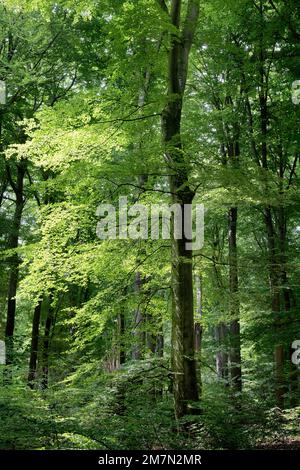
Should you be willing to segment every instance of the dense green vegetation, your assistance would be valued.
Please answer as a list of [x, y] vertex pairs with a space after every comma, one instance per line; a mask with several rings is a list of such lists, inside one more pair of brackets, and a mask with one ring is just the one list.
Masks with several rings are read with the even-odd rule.
[[[300, 76], [300, 3], [296, 0], [57, 0], [0, 0], [0, 85], [7, 95], [0, 105], [0, 339], [5, 345], [7, 363], [0, 365], [0, 449], [227, 449], [299, 447], [300, 382], [297, 361], [292, 362], [293, 343], [300, 338], [299, 306], [300, 302], [300, 185], [299, 174], [300, 142], [300, 108], [298, 92]], [[187, 250], [188, 237], [167, 239], [135, 238], [100, 239], [96, 232], [101, 204], [113, 204], [118, 214], [120, 197], [150, 209], [153, 205], [178, 204], [188, 217], [191, 204], [205, 204], [205, 240], [202, 249]]]

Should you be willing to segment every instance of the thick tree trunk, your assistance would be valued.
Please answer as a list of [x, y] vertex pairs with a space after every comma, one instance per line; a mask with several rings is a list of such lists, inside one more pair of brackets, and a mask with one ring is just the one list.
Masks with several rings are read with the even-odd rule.
[[198, 401], [198, 394], [196, 367], [196, 363], [194, 351], [194, 323], [193, 300], [192, 258], [192, 253], [186, 251], [184, 244], [186, 240], [173, 240], [173, 247], [172, 285], [173, 297], [172, 328], [172, 363], [174, 375], [174, 391], [177, 416], [183, 416], [187, 411], [188, 401]]
[[[170, 178], [170, 190], [172, 194], [172, 202], [181, 206], [182, 220], [191, 218], [190, 207], [194, 195], [189, 186], [189, 169], [183, 154], [181, 138], [181, 127], [182, 107], [187, 75], [190, 49], [192, 44], [199, 13], [199, 1], [189, 0], [187, 7], [187, 15], [183, 28], [181, 28], [181, 0], [172, 0], [170, 16], [172, 26], [177, 29], [178, 34], [172, 34], [169, 52], [168, 101], [162, 115], [162, 132], [165, 151], [165, 159], [173, 174]], [[182, 230], [183, 234], [182, 239], [173, 239], [172, 244], [172, 362], [174, 377], [174, 393], [176, 414], [179, 418], [188, 412], [188, 401], [198, 401], [198, 392], [196, 366], [194, 346], [194, 321], [192, 251], [187, 249], [186, 245], [189, 241]]]
[[42, 305], [42, 301], [39, 301], [35, 308], [34, 313], [32, 325], [31, 343], [30, 354], [29, 366], [28, 381], [28, 386], [33, 389], [36, 378], [37, 368], [38, 351], [39, 341], [39, 329], [41, 314]]

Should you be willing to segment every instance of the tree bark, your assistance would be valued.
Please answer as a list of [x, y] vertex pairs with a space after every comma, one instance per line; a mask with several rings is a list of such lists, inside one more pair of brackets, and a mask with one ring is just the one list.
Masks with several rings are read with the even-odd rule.
[[123, 312], [121, 312], [118, 318], [119, 340], [120, 338], [119, 351], [119, 358], [120, 366], [122, 366], [126, 361], [126, 351], [124, 342], [125, 328], [125, 317]]
[[218, 347], [218, 350], [216, 354], [216, 367], [218, 378], [227, 382], [228, 382], [228, 371], [229, 367], [228, 366], [229, 358], [227, 350], [226, 338], [228, 337], [227, 326], [224, 322], [220, 322], [215, 328], [215, 336]]
[[229, 327], [230, 331], [230, 349], [229, 353], [230, 367], [230, 373], [231, 383], [235, 391], [240, 392], [242, 388], [241, 351], [240, 330], [240, 324], [239, 320], [240, 314], [239, 301], [238, 294], [239, 296], [238, 275], [237, 244], [237, 218], [238, 212], [236, 207], [232, 207], [229, 211], [228, 218], [228, 234], [229, 256], [229, 278], [230, 300], [230, 323]]
[[[270, 286], [272, 298], [272, 311], [275, 317], [274, 320], [276, 329], [281, 328], [280, 321], [281, 304], [280, 293], [280, 277], [277, 252], [276, 247], [276, 234], [273, 222], [271, 208], [267, 207], [265, 210], [265, 220], [268, 244], [269, 258], [269, 272]], [[284, 408], [284, 395], [286, 391], [286, 386], [284, 376], [284, 345], [277, 342], [274, 349], [275, 372], [276, 388], [275, 392], [277, 405], [281, 408]]]
[[[16, 308], [16, 298], [19, 269], [19, 258], [17, 253], [14, 253], [10, 259], [10, 269], [8, 290], [7, 313], [5, 332], [6, 354], [6, 365], [11, 366], [14, 360], [14, 337]], [[12, 228], [9, 237], [7, 248], [11, 250], [16, 250], [18, 247], [22, 214], [24, 206], [23, 192], [24, 188], [25, 162], [21, 162], [17, 164], [17, 173], [16, 184], [11, 180], [11, 185], [16, 197]], [[11, 371], [7, 371], [7, 380], [11, 381]]]
[[44, 336], [43, 340], [42, 359], [41, 358], [42, 365], [42, 378], [41, 385], [43, 390], [46, 390], [48, 388], [49, 372], [49, 358], [50, 340], [50, 336], [54, 318], [53, 317], [53, 308], [50, 300], [50, 303], [47, 314], [45, 325]]
[[37, 368], [38, 351], [39, 339], [39, 328], [41, 313], [42, 305], [42, 301], [39, 301], [35, 308], [34, 313], [32, 325], [31, 343], [30, 356], [29, 365], [28, 382], [28, 386], [33, 389], [36, 378]]
[[202, 386], [201, 373], [201, 359], [202, 337], [203, 333], [202, 322], [202, 279], [200, 275], [195, 275], [196, 298], [196, 309], [195, 328], [194, 332], [195, 338], [195, 352], [197, 356], [197, 361], [200, 365], [199, 369], [198, 380], [199, 389], [200, 391]]
[[[133, 360], [140, 360], [143, 358], [145, 345], [145, 339], [146, 337], [144, 329], [144, 317], [139, 303], [137, 307], [134, 314], [134, 322], [133, 333], [134, 341], [132, 355]], [[141, 288], [143, 284], [142, 274], [138, 271], [135, 275], [135, 291], [137, 295], [138, 304], [141, 297]]]
[[[189, 0], [187, 7], [187, 15], [182, 28], [181, 0], [171, 0], [170, 20], [177, 33], [172, 33], [169, 52], [168, 87], [168, 99], [162, 114], [162, 134], [165, 151], [165, 159], [173, 174], [169, 179], [170, 190], [172, 194], [172, 202], [181, 206], [182, 220], [187, 216], [191, 217], [189, 205], [192, 203], [194, 195], [189, 185], [189, 169], [184, 157], [181, 138], [181, 128], [182, 108], [188, 69], [189, 56], [199, 15], [199, 1]], [[191, 241], [186, 238], [183, 230], [182, 240], [173, 238], [172, 245], [172, 364], [174, 376], [174, 385], [173, 389], [175, 401], [175, 409], [177, 417], [181, 417], [188, 412], [188, 401], [195, 402], [199, 400], [194, 345], [194, 324], [192, 251], [186, 249], [186, 243]]]

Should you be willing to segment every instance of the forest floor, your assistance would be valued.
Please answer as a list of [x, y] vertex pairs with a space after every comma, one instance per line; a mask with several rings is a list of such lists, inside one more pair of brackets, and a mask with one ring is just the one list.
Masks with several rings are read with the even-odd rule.
[[[133, 386], [137, 383], [131, 379], [137, 376], [136, 371], [114, 377], [104, 383], [92, 381], [84, 387], [77, 388], [73, 385], [64, 389], [49, 389], [47, 393], [36, 390], [32, 391], [21, 383], [0, 387], [0, 420], [1, 424], [0, 449], [27, 450], [31, 449], [48, 450], [98, 450], [102, 449], [129, 450], [135, 448], [156, 450], [161, 449], [188, 449], [192, 450], [227, 449], [290, 450], [300, 450], [300, 407], [283, 410], [276, 407], [269, 410], [256, 410], [248, 406], [238, 419], [232, 414], [231, 401], [220, 401], [220, 406], [216, 408], [207, 400], [204, 415], [193, 417], [188, 433], [174, 433], [173, 404], [172, 400], [161, 400], [154, 403], [152, 396], [144, 393], [126, 396], [124, 390], [128, 391], [131, 381]], [[145, 381], [145, 386], [153, 385], [153, 377]], [[127, 406], [120, 406], [121, 402]]]
[[270, 442], [266, 442], [257, 447], [259, 448], [257, 449], [264, 450], [300, 450], [300, 436], [291, 436], [277, 442], [277, 441]]
[[298, 406], [297, 408], [284, 410], [283, 412], [279, 412], [281, 416], [281, 424], [278, 430], [278, 438], [271, 438], [270, 440], [266, 440], [258, 444], [257, 448], [263, 450], [300, 450], [300, 409]]
[[269, 442], [267, 441], [259, 445], [257, 448], [263, 450], [300, 450], [300, 435], [298, 436], [288, 436], [284, 439], [281, 439], [277, 441], [271, 441]]

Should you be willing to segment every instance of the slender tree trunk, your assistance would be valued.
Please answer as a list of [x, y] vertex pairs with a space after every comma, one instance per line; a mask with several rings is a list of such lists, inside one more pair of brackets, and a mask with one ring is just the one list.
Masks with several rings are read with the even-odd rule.
[[[260, 111], [261, 150], [261, 164], [266, 173], [268, 170], [268, 121], [269, 117], [268, 106], [268, 83], [269, 77], [267, 72], [265, 63], [266, 59], [266, 52], [264, 49], [264, 32], [263, 28], [264, 20], [264, 3], [260, 0], [259, 6], [261, 18], [260, 33], [259, 65], [260, 83], [259, 97]], [[269, 274], [272, 299], [272, 310], [275, 316], [275, 323], [279, 328], [281, 307], [280, 294], [280, 275], [278, 271], [278, 254], [276, 244], [276, 233], [272, 217], [272, 208], [268, 205], [264, 211], [264, 218], [266, 229], [268, 243], [269, 259]], [[284, 348], [283, 344], [279, 343], [275, 345], [274, 354], [275, 363], [276, 395], [277, 405], [282, 408], [284, 407], [285, 382], [284, 377]], [[269, 194], [268, 183], [266, 180], [266, 195]]]
[[201, 390], [202, 385], [201, 374], [201, 359], [202, 337], [203, 333], [202, 322], [202, 314], [203, 316], [202, 307], [202, 280], [201, 276], [197, 275], [195, 276], [196, 296], [196, 303], [195, 334], [195, 352], [197, 356], [197, 360], [200, 366], [199, 369], [198, 379], [199, 389]]
[[1, 207], [3, 200], [4, 194], [6, 190], [7, 186], [7, 181], [8, 180], [4, 179], [1, 181], [0, 196], [0, 207]]
[[195, 352], [199, 355], [201, 352], [202, 331], [202, 327], [200, 322], [197, 321], [195, 324]]
[[[281, 206], [278, 209], [278, 221], [279, 243], [279, 249], [281, 272], [280, 276], [281, 280], [280, 284], [281, 286], [281, 300], [285, 314], [285, 324], [289, 319], [289, 313], [293, 307], [293, 301], [292, 290], [288, 284], [288, 278], [286, 268], [287, 259], [286, 255], [287, 237], [287, 219], [285, 209], [285, 207]], [[290, 359], [293, 351], [292, 352], [291, 344], [283, 352], [288, 365], [286, 376], [286, 382], [285, 393], [290, 389], [291, 395], [290, 406], [295, 407], [299, 404], [299, 369], [297, 365], [292, 364]], [[281, 169], [281, 176], [283, 180], [283, 169]]]
[[[5, 332], [6, 354], [6, 365], [12, 365], [14, 360], [14, 337], [16, 308], [16, 297], [18, 281], [19, 267], [19, 258], [17, 253], [14, 253], [10, 259], [10, 269], [8, 290], [7, 315]], [[15, 250], [18, 248], [19, 236], [20, 231], [22, 214], [24, 205], [23, 192], [24, 184], [25, 166], [22, 162], [17, 165], [17, 176], [16, 183], [11, 182], [16, 197], [14, 214], [12, 227], [8, 242], [8, 249]], [[7, 380], [11, 381], [11, 371], [7, 371]]]
[[[181, 0], [171, 0], [171, 7], [170, 18], [173, 26], [179, 34], [172, 34], [169, 52], [168, 93], [168, 101], [162, 114], [162, 131], [166, 162], [174, 174], [169, 178], [173, 202], [180, 206], [183, 220], [191, 217], [190, 205], [192, 204], [194, 194], [189, 186], [189, 169], [184, 157], [181, 139], [181, 128], [182, 108], [188, 68], [189, 55], [199, 14], [199, 1], [189, 1], [187, 7], [187, 15], [182, 29], [181, 27]], [[192, 264], [192, 251], [187, 249], [186, 244], [188, 240], [183, 231], [182, 239], [173, 239], [172, 244], [172, 364], [174, 376], [174, 388], [175, 407], [177, 418], [187, 414], [189, 401], [199, 401], [198, 391], [194, 343], [193, 279]]]
[[164, 339], [163, 332], [160, 332], [157, 336], [156, 350], [155, 351], [157, 356], [159, 357], [163, 357], [164, 353]]
[[197, 353], [201, 353], [202, 330], [202, 323], [201, 325], [202, 317], [202, 284], [201, 277], [198, 275], [195, 276], [196, 292], [196, 302], [195, 335], [195, 350]]
[[[146, 344], [147, 350], [153, 354], [153, 356], [156, 352], [157, 342], [157, 335], [155, 334], [151, 331], [147, 331], [146, 334]], [[152, 327], [151, 322], [151, 316], [147, 315], [146, 317], [147, 327], [149, 330], [149, 326]]]
[[[135, 311], [134, 318], [134, 326], [133, 331], [134, 341], [132, 355], [133, 360], [142, 360], [145, 346], [145, 343], [144, 318], [140, 304]], [[141, 273], [137, 272], [135, 276], [135, 290], [137, 297], [138, 302], [140, 301], [141, 293], [141, 286], [143, 285], [143, 281]]]
[[[4, 195], [7, 188], [8, 182], [7, 175], [4, 174], [0, 176], [2, 176], [2, 180], [0, 184], [1, 184], [0, 189], [0, 207], [1, 207], [3, 200]], [[4, 147], [2, 143], [2, 114], [0, 110], [0, 154], [4, 162], [5, 158], [3, 153], [4, 151]]]
[[45, 325], [44, 336], [43, 340], [42, 359], [41, 358], [42, 365], [42, 381], [41, 383], [42, 389], [46, 390], [48, 388], [49, 370], [49, 360], [50, 340], [50, 336], [53, 323], [53, 308], [50, 301], [49, 309], [48, 310]]
[[237, 249], [237, 216], [238, 212], [236, 207], [232, 207], [229, 211], [228, 218], [228, 234], [229, 256], [229, 277], [230, 299], [230, 349], [229, 353], [231, 382], [234, 390], [238, 392], [242, 390], [241, 352], [240, 329], [239, 317], [240, 317], [238, 292], [239, 288], [238, 283], [238, 272]]
[[[284, 205], [277, 209], [266, 204], [264, 211], [264, 222], [266, 230], [269, 264], [269, 278], [271, 297], [271, 308], [274, 315], [274, 323], [278, 338], [274, 347], [275, 381], [275, 391], [277, 406], [284, 408], [284, 396], [288, 389], [285, 371], [285, 362], [288, 352], [280, 337], [280, 331], [288, 317], [282, 313], [290, 311], [291, 305], [291, 293], [287, 286], [287, 279], [285, 253], [286, 235], [286, 218]], [[248, 117], [249, 133], [253, 157], [259, 168], [263, 168], [265, 176], [265, 194], [269, 199], [269, 188], [267, 174], [269, 169], [268, 154], [268, 132], [269, 111], [268, 107], [269, 85], [269, 74], [271, 69], [268, 58], [264, 36], [265, 10], [265, 3], [261, 0], [257, 3], [261, 19], [259, 26], [259, 49], [257, 57], [259, 66], [258, 70], [260, 79], [259, 87], [260, 135], [260, 143], [256, 141], [254, 122], [250, 99], [247, 93], [246, 76], [242, 71], [246, 110]], [[282, 183], [284, 179], [285, 165], [282, 160], [282, 153], [280, 149], [278, 156], [279, 165], [278, 169], [280, 178], [279, 183], [279, 194], [283, 194]], [[274, 216], [278, 214], [278, 221]]]
[[119, 358], [120, 366], [122, 366], [126, 361], [126, 351], [124, 342], [125, 328], [125, 319], [124, 314], [125, 313], [121, 312], [118, 318], [119, 336], [119, 352], [120, 350]]
[[[238, 211], [237, 207], [231, 207], [228, 212], [228, 248], [229, 270], [229, 312], [230, 320], [228, 326], [222, 322], [216, 327], [215, 333], [220, 349], [217, 353], [217, 370], [218, 376], [222, 379], [227, 379], [230, 372], [230, 380], [234, 391], [241, 392], [242, 388], [241, 353], [240, 324], [239, 291], [238, 266], [237, 249], [237, 227]], [[233, 170], [238, 169], [240, 152], [239, 138], [240, 132], [239, 124], [234, 121], [230, 127], [226, 121], [222, 124], [222, 139], [220, 149], [222, 160], [222, 164], [225, 166], [229, 165]], [[234, 110], [232, 97], [228, 95], [225, 97], [224, 104], [233, 112]], [[228, 340], [229, 351], [227, 353], [227, 336]]]
[[220, 322], [215, 328], [215, 336], [218, 348], [216, 355], [216, 367], [218, 378], [227, 382], [228, 382], [228, 372], [229, 366], [228, 368], [229, 357], [227, 349], [227, 345], [226, 340], [228, 336], [227, 331], [227, 327], [224, 322]]
[[[269, 260], [269, 270], [270, 286], [272, 298], [272, 310], [275, 316], [274, 320], [276, 329], [279, 334], [282, 329], [288, 320], [288, 314], [291, 309], [291, 292], [287, 285], [286, 258], [286, 223], [285, 208], [281, 206], [277, 210], [277, 231], [275, 228], [272, 216], [272, 211], [270, 207], [266, 208], [265, 213], [265, 222], [268, 242]], [[283, 341], [277, 340], [274, 351], [276, 390], [275, 389], [277, 406], [284, 409], [285, 403], [285, 395], [290, 387], [295, 397], [298, 391], [298, 383], [299, 375], [298, 370], [291, 365], [288, 366], [289, 371], [286, 371], [286, 361], [289, 365], [290, 357], [289, 359], [290, 349]], [[296, 397], [291, 403], [296, 404]]]
[[[217, 375], [219, 379], [224, 380], [228, 383], [229, 366], [228, 343], [228, 327], [224, 321], [220, 321], [215, 327], [214, 331], [215, 339], [217, 345], [216, 358], [216, 367]], [[213, 256], [214, 264], [213, 263], [215, 277], [214, 275], [214, 288], [221, 291], [225, 292], [225, 287], [223, 283], [222, 275], [216, 263], [221, 259], [220, 233], [219, 227], [215, 225], [213, 241], [214, 252]], [[227, 164], [227, 156], [225, 150], [223, 164]]]
[[37, 368], [38, 351], [39, 341], [39, 329], [41, 314], [42, 305], [42, 301], [39, 301], [35, 308], [34, 313], [32, 325], [31, 343], [30, 354], [29, 368], [28, 379], [28, 386], [33, 389], [36, 378]]
[[[133, 335], [135, 339], [133, 345], [132, 358], [135, 360], [141, 360], [145, 349], [146, 334], [144, 330], [145, 326], [145, 319], [142, 312], [140, 304], [141, 296], [141, 291], [144, 281], [142, 278], [142, 273], [137, 271], [135, 275], [135, 282], [134, 287], [138, 304], [138, 306], [134, 313], [134, 324]], [[138, 101], [138, 107], [142, 109], [146, 101], [146, 97], [150, 79], [150, 74], [147, 70], [144, 77], [144, 82], [139, 94]], [[148, 179], [148, 175], [139, 175], [139, 185], [142, 189], [146, 183]], [[138, 147], [140, 151], [142, 146], [141, 142], [139, 142]]]

